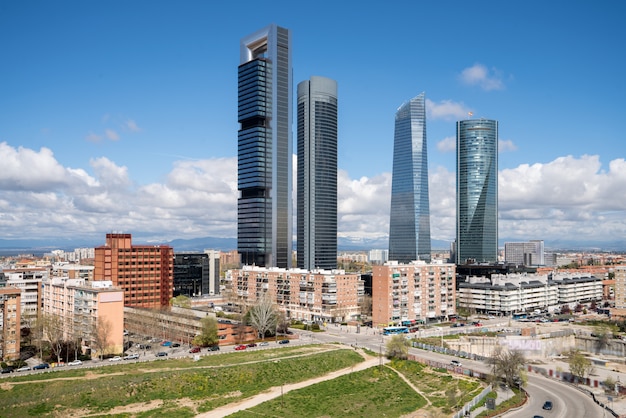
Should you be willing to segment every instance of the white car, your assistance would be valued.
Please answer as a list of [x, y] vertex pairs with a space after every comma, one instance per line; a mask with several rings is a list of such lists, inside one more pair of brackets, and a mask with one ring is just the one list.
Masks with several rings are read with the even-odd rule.
[[82, 365], [83, 364], [81, 360], [75, 360], [70, 362], [67, 364], [70, 366]]
[[123, 359], [119, 356], [115, 356], [111, 358], [109, 358], [109, 362], [115, 362], [120, 361]]
[[130, 354], [124, 357], [123, 360], [126, 360], [139, 359], [139, 354], [135, 353], [134, 354]]
[[31, 369], [31, 367], [29, 366], [25, 366], [21, 367], [15, 370], [18, 372], [26, 371], [30, 371]]

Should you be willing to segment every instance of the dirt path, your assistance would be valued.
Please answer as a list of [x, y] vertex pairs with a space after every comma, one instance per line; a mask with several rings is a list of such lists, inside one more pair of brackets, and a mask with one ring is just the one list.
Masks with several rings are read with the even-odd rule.
[[390, 369], [394, 371], [399, 377], [403, 379], [406, 383], [410, 387], [427, 401], [427, 406], [432, 406], [432, 404], [430, 400], [427, 395], [426, 395], [422, 392], [410, 381], [401, 373], [395, 369], [391, 368], [393, 367], [387, 367]]
[[[267, 401], [277, 398], [283, 394], [325, 381], [334, 379], [340, 376], [363, 370], [379, 365], [381, 360], [379, 358], [368, 356], [364, 352], [358, 351], [366, 360], [363, 362], [351, 367], [335, 371], [319, 377], [300, 382], [279, 387], [271, 387], [268, 391], [249, 398], [237, 403], [225, 405], [205, 413], [196, 415], [196, 418], [218, 418], [225, 417], [239, 411], [251, 408]], [[388, 361], [383, 358], [384, 363]]]

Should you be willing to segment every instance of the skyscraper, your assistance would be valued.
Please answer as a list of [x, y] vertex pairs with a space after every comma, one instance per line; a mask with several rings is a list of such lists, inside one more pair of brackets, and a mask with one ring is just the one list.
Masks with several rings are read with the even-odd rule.
[[273, 24], [242, 39], [240, 45], [240, 64], [238, 68], [238, 120], [240, 127], [238, 134], [238, 189], [240, 194], [238, 201], [238, 249], [243, 264], [271, 267], [291, 268], [292, 243], [292, 203], [291, 199], [292, 179], [292, 94], [291, 35], [289, 30]]
[[297, 190], [297, 267], [309, 270], [320, 269], [335, 269], [337, 265], [337, 118], [338, 111], [337, 102], [337, 81], [322, 77], [313, 76], [309, 81], [299, 82], [297, 92]]
[[389, 259], [403, 263], [419, 260], [430, 261], [431, 257], [428, 175], [425, 105], [425, 94], [422, 93], [401, 105], [396, 113], [394, 143], [389, 243]]
[[457, 264], [463, 264], [469, 261], [480, 263], [497, 263], [498, 246], [498, 121], [480, 118], [475, 120], [465, 120], [457, 122], [457, 195], [457, 235], [456, 260]]

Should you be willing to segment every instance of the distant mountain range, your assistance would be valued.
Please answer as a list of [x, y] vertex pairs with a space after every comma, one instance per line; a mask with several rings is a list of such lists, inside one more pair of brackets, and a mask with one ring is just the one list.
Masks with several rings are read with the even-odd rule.
[[[91, 239], [20, 239], [16, 240], [0, 239], [0, 255], [5, 255], [27, 253], [42, 254], [58, 249], [72, 252], [76, 248], [85, 248], [96, 247], [104, 244], [104, 237]], [[191, 239], [178, 239], [170, 241], [164, 241], [158, 243], [172, 246], [176, 252], [189, 251], [202, 251], [206, 249], [212, 249], [224, 251], [229, 251], [237, 248], [237, 238], [204, 237]], [[603, 251], [626, 252], [626, 240], [606, 242], [579, 242], [563, 240], [545, 241], [546, 251]], [[388, 249], [388, 237], [383, 237], [372, 239], [349, 237], [338, 237], [338, 251], [361, 251], [373, 249]], [[432, 249], [449, 250], [451, 242], [440, 240], [432, 240], [431, 245]], [[133, 244], [157, 244], [153, 241], [142, 240], [140, 235], [133, 234]], [[522, 242], [518, 239], [500, 239], [500, 246], [503, 247], [505, 242]]]

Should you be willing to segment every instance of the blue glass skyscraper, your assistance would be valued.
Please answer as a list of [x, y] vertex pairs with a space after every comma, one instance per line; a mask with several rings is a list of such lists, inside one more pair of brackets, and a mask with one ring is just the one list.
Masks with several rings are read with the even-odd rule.
[[456, 143], [457, 153], [457, 225], [456, 260], [457, 264], [474, 263], [497, 263], [498, 243], [498, 122], [494, 120], [482, 119], [457, 121], [457, 139]]
[[238, 68], [238, 120], [240, 127], [238, 134], [238, 189], [240, 194], [238, 201], [238, 249], [243, 264], [270, 267], [291, 268], [292, 248], [292, 201], [291, 197], [292, 183], [292, 94], [291, 35], [289, 30], [275, 25], [271, 25], [242, 39], [240, 46], [240, 64]]
[[306, 270], [323, 269], [335, 269], [337, 265], [337, 174], [338, 132], [337, 126], [338, 118], [337, 81], [323, 77], [313, 76], [310, 80], [299, 83], [297, 89], [297, 266]]
[[404, 103], [396, 112], [395, 123], [390, 220], [389, 247], [389, 259], [404, 263], [419, 260], [431, 261], [431, 253], [427, 147], [426, 131], [425, 94], [423, 93]]

